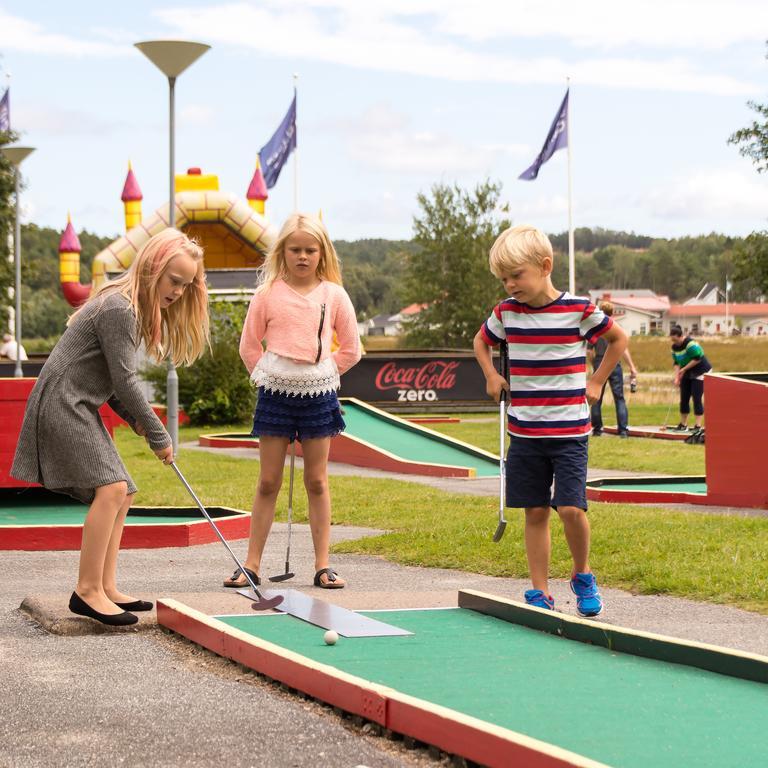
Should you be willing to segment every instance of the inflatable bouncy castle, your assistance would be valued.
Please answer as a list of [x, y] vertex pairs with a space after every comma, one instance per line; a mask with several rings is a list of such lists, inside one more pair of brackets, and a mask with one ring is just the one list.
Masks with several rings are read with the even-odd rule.
[[[264, 215], [267, 188], [257, 159], [256, 168], [245, 199], [220, 190], [217, 176], [203, 173], [199, 168], [190, 168], [186, 174], [175, 176], [175, 226], [197, 240], [205, 250], [205, 265], [211, 294], [223, 298], [229, 294], [251, 293], [256, 283], [255, 270], [262, 264], [265, 253], [276, 237], [276, 231]], [[80, 243], [69, 216], [59, 247], [60, 277], [63, 294], [71, 306], [80, 306], [105, 279], [120, 273], [129, 267], [138, 251], [149, 238], [169, 226], [169, 207], [168, 202], [146, 218], [142, 218], [142, 193], [130, 163], [121, 198], [124, 205], [126, 233], [94, 257], [92, 265], [92, 283], [80, 283]]]

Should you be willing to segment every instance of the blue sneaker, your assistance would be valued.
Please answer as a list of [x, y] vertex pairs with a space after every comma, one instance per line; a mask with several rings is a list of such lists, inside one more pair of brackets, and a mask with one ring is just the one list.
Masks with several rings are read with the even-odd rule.
[[599, 615], [603, 609], [603, 603], [597, 587], [596, 579], [592, 573], [575, 573], [570, 581], [571, 589], [576, 596], [576, 600], [577, 612], [584, 617], [593, 617]]
[[548, 610], [555, 610], [554, 598], [550, 595], [545, 595], [542, 590], [532, 589], [526, 591], [524, 595], [526, 604], [536, 607]]

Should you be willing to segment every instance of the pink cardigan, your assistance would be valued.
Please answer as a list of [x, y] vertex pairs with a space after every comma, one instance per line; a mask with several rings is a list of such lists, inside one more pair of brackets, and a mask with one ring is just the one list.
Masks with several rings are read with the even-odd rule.
[[[359, 336], [354, 308], [344, 288], [333, 282], [324, 281], [307, 295], [302, 295], [289, 286], [283, 279], [277, 279], [268, 291], [255, 294], [252, 298], [242, 332], [239, 349], [242, 358], [250, 375], [263, 354], [262, 340], [266, 341], [268, 351], [299, 362], [314, 363], [332, 356], [341, 375], [360, 360], [361, 352]], [[331, 346], [334, 330], [340, 346], [332, 355]], [[325, 310], [320, 337], [322, 349], [318, 337], [323, 303]]]

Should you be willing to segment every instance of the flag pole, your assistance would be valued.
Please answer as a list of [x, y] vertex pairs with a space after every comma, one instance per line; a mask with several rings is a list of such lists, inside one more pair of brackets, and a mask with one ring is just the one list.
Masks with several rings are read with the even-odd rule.
[[726, 338], [730, 335], [729, 332], [729, 280], [728, 275], [726, 272], [725, 293], [725, 334]]
[[[294, 149], [294, 212], [298, 212], [298, 142], [296, 138], [296, 145]], [[295, 130], [297, 135], [298, 112], [297, 93], [298, 72], [293, 74], [294, 88], [294, 97], [296, 101]]]
[[[8, 259], [9, 263], [14, 263], [15, 244], [13, 231], [13, 227], [9, 227], [7, 237]], [[15, 314], [15, 309], [9, 301], [8, 318], [9, 327], [12, 322], [15, 328], [16, 321]], [[10, 94], [9, 94], [11, 79], [11, 72], [6, 71], [6, 92], [10, 101]], [[13, 287], [9, 285], [7, 292], [9, 299], [13, 296]], [[10, 119], [10, 111], [9, 109], [8, 131], [10, 132], [11, 128]], [[17, 345], [17, 360], [20, 356], [18, 346]], [[21, 341], [17, 337], [17, 344]]]
[[[568, 237], [569, 259], [569, 293], [575, 296], [575, 252], [572, 203], [572, 107], [569, 97], [568, 112], [568, 123], [567, 128], [568, 132], [567, 151], [568, 200]], [[567, 88], [569, 94], [570, 84], [570, 77], [567, 77]]]

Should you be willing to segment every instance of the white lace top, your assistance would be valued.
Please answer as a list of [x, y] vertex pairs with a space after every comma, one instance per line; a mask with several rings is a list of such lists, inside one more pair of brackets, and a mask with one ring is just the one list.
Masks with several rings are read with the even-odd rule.
[[294, 396], [312, 396], [335, 391], [340, 387], [340, 376], [333, 357], [329, 357], [315, 364], [295, 361], [272, 352], [266, 351], [258, 361], [251, 375], [251, 381], [258, 387], [262, 386], [267, 390]]

